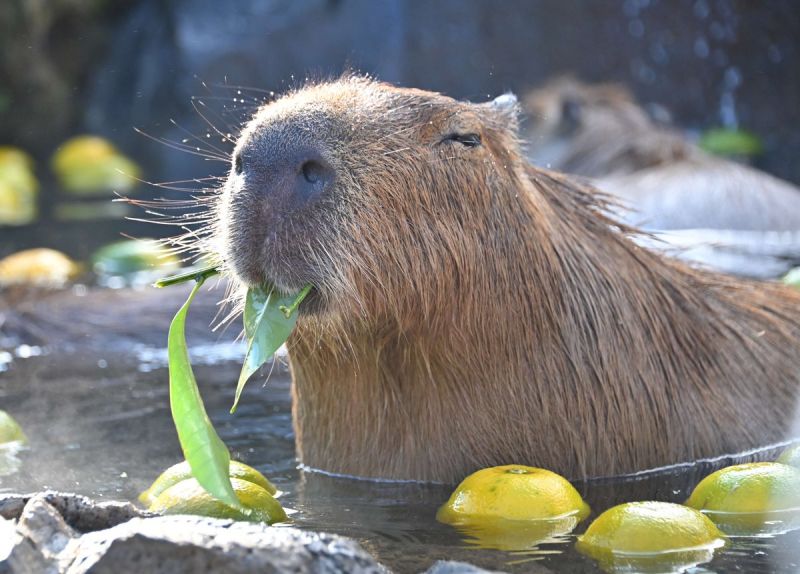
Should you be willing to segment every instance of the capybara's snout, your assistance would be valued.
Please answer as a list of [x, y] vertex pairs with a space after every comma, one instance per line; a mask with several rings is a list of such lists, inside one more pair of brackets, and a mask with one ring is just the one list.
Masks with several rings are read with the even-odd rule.
[[303, 254], [308, 246], [319, 242], [320, 218], [331, 209], [331, 195], [337, 179], [336, 170], [321, 138], [316, 138], [314, 132], [286, 121], [276, 125], [265, 125], [251, 130], [242, 137], [232, 157], [232, 164], [225, 186], [227, 208], [223, 232], [226, 237], [227, 261], [241, 281], [248, 284], [273, 283], [286, 290], [292, 290], [312, 279], [311, 263]]
[[231, 177], [234, 185], [242, 188], [253, 200], [261, 203], [261, 210], [275, 217], [287, 216], [320, 198], [334, 183], [336, 175], [328, 160], [324, 156], [322, 146], [311, 138], [275, 141], [280, 136], [256, 132], [234, 153]]

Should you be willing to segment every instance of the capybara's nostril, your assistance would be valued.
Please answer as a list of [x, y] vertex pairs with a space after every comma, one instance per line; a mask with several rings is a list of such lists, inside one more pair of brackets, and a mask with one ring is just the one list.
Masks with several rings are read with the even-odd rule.
[[306, 200], [312, 199], [322, 193], [326, 187], [330, 185], [334, 178], [334, 173], [331, 168], [322, 162], [317, 160], [306, 160], [299, 168], [297, 192], [299, 199]]

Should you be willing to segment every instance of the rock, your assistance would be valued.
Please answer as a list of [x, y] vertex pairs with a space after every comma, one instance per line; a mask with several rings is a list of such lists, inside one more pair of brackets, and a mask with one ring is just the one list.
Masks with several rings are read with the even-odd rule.
[[[4, 518], [0, 517], [0, 565], [6, 560], [17, 540], [16, 525], [16, 521], [8, 520]], [[0, 566], [0, 574], [5, 574], [6, 570]]]
[[59, 511], [47, 501], [46, 495], [37, 494], [26, 503], [18, 520], [15, 531], [17, 539], [7, 559], [10, 571], [16, 574], [34, 574], [38, 572], [57, 573], [63, 569], [60, 554], [71, 540], [79, 534], [68, 525]]
[[0, 517], [7, 519], [17, 519], [21, 521], [25, 514], [25, 510], [31, 502], [42, 500], [52, 507], [58, 512], [69, 527], [81, 533], [85, 533], [110, 528], [136, 517], [153, 515], [138, 509], [129, 503], [112, 501], [104, 502], [96, 502], [84, 496], [72, 494], [49, 491], [44, 493], [23, 495], [17, 494], [0, 494]]
[[47, 492], [31, 495], [0, 495], [0, 574], [60, 574], [143, 572], [154, 573], [186, 573], [220, 571], [236, 574], [249, 572], [342, 573], [382, 574], [388, 571], [355, 542], [338, 536], [304, 531], [294, 528], [191, 516], [155, 516], [138, 510], [129, 503], [113, 502], [98, 503], [80, 495]]
[[499, 571], [489, 571], [467, 563], [454, 561], [438, 561], [431, 566], [424, 574], [499, 574]]
[[88, 534], [73, 542], [66, 551], [71, 556], [67, 574], [78, 574], [87, 572], [116, 574], [129, 571], [160, 573], [186, 573], [224, 571], [232, 574], [249, 572], [382, 573], [387, 571], [354, 542], [338, 536], [301, 531], [297, 529], [191, 516], [164, 516], [151, 518], [137, 518], [113, 528]]

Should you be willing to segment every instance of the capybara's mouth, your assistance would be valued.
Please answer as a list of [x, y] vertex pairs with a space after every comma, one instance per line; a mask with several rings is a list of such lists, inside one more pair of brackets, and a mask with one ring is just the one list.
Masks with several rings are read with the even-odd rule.
[[298, 307], [298, 311], [301, 316], [309, 316], [322, 314], [326, 308], [324, 298], [315, 285], [314, 285]]

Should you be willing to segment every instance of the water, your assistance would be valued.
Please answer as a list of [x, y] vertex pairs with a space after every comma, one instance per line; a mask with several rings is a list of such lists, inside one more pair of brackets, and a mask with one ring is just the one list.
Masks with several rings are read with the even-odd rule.
[[[464, 560], [487, 568], [518, 572], [601, 572], [594, 562], [573, 550], [574, 535], [542, 545], [527, 554], [481, 549], [463, 540], [457, 531], [434, 520], [435, 511], [447, 498], [452, 487], [430, 484], [377, 482], [330, 476], [298, 468], [294, 453], [288, 375], [285, 368], [276, 367], [267, 386], [250, 383], [236, 416], [228, 414], [241, 359], [241, 347], [226, 343], [196, 365], [196, 374], [210, 415], [235, 458], [251, 464], [266, 474], [284, 493], [282, 503], [298, 512], [291, 517], [294, 527], [327, 531], [354, 538], [396, 572], [420, 572], [438, 559]], [[167, 371], [159, 348], [139, 349], [125, 355], [86, 350], [74, 355], [55, 351], [43, 354], [17, 353], [0, 376], [0, 407], [14, 414], [29, 436], [30, 448], [20, 454], [22, 469], [10, 476], [0, 477], [0, 492], [26, 492], [49, 488], [80, 493], [99, 499], [134, 499], [162, 471], [182, 458], [168, 408]], [[595, 481], [576, 485], [595, 511], [592, 517], [614, 504], [625, 501], [651, 499], [680, 502], [711, 466], [697, 466], [637, 479]], [[800, 531], [771, 538], [736, 539], [714, 561], [691, 572], [796, 572], [800, 567]], [[575, 531], [581, 533], [590, 520], [586, 520]]]

